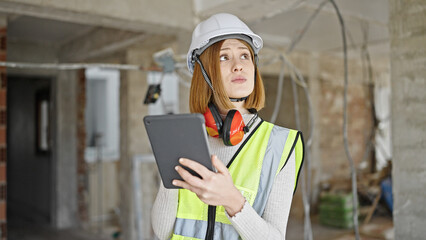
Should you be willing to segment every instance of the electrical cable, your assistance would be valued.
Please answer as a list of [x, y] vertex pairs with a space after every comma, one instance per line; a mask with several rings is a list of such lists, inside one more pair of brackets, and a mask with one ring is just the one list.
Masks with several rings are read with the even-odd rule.
[[[302, 198], [304, 206], [304, 239], [308, 240], [312, 240], [312, 230], [310, 218], [310, 212], [309, 191], [307, 188], [306, 180], [305, 178], [305, 174], [310, 175], [310, 171], [305, 169], [304, 173], [301, 179], [302, 187]], [[295, 74], [293, 70], [291, 73], [293, 96], [296, 126], [297, 129], [301, 129], [300, 118], [299, 104], [298, 95], [298, 91], [297, 86], [295, 80]], [[309, 150], [305, 152], [309, 152]]]
[[[271, 122], [274, 123], [278, 114], [280, 106], [280, 102], [282, 94], [283, 83], [284, 79], [284, 70], [286, 65], [289, 70], [292, 82], [295, 112], [295, 114], [297, 129], [301, 129], [300, 120], [300, 116], [298, 99], [298, 95], [296, 89], [297, 85], [303, 88], [308, 103], [309, 121], [309, 137], [307, 141], [307, 148], [305, 162], [304, 172], [306, 176], [303, 176], [301, 180], [302, 186], [302, 196], [304, 208], [304, 233], [305, 239], [309, 240], [313, 239], [312, 234], [312, 230], [310, 218], [310, 198], [309, 194], [310, 190], [310, 178], [311, 174], [310, 161], [310, 152], [309, 150], [312, 144], [313, 129], [314, 123], [313, 117], [312, 104], [310, 96], [306, 82], [298, 69], [287, 60], [283, 53], [278, 56], [274, 58], [267, 63], [271, 64], [278, 60], [282, 62], [277, 91], [277, 95], [274, 108], [273, 114], [271, 118]], [[307, 183], [306, 185], [305, 178], [307, 178]]]
[[[279, 61], [280, 61], [279, 57], [280, 56], [275, 54], [271, 57], [266, 56], [268, 57], [266, 57], [262, 56], [262, 58], [263, 61], [259, 63], [259, 66], [260, 68], [263, 67], [274, 64]], [[268, 46], [264, 46], [265, 49], [269, 47]], [[264, 59], [266, 58], [268, 60], [263, 60]], [[276, 50], [275, 48], [272, 49]]]
[[[302, 84], [301, 86], [304, 90], [305, 96], [307, 100], [308, 105], [309, 125], [309, 135], [306, 146], [307, 146], [305, 162], [304, 173], [301, 180], [302, 186], [302, 199], [304, 206], [304, 240], [313, 240], [312, 228], [310, 218], [310, 195], [311, 169], [310, 165], [311, 159], [310, 154], [310, 150], [312, 143], [314, 123], [314, 119], [313, 115], [311, 98], [308, 90], [306, 82], [301, 74], [295, 66], [294, 66], [283, 56], [284, 59], [288, 68], [292, 70], [290, 75], [292, 80], [293, 92], [294, 97], [295, 95], [295, 113], [297, 111], [297, 116], [299, 115], [298, 104], [298, 95], [295, 87], [297, 82], [295, 79], [299, 79]], [[296, 118], [296, 124], [299, 125], [297, 128], [300, 129], [300, 123], [299, 117]]]
[[268, 13], [253, 21], [248, 22], [247, 21], [248, 25], [252, 26], [264, 21], [265, 21], [285, 12], [288, 11], [298, 8], [301, 4], [305, 3], [308, 0], [299, 0], [295, 2], [293, 2], [290, 6], [286, 6], [283, 8], [275, 8], [274, 11], [269, 11]]
[[325, 1], [321, 2], [317, 9], [315, 11], [308, 20], [305, 25], [301, 32], [293, 39], [290, 45], [290, 46], [286, 52], [286, 54], [287, 54], [291, 53], [296, 45], [302, 38], [308, 29], [319, 12], [329, 0], [323, 0]]
[[277, 93], [277, 95], [275, 101], [274, 109], [271, 118], [270, 122], [274, 124], [277, 118], [279, 112], [281, 97], [282, 99], [282, 91], [284, 79], [285, 67], [285, 63], [284, 58], [281, 54], [280, 57], [279, 57], [282, 63], [281, 64], [281, 69], [278, 80]]
[[355, 236], [357, 240], [359, 239], [358, 223], [357, 196], [357, 191], [356, 172], [353, 161], [350, 154], [348, 145], [347, 134], [347, 99], [348, 77], [347, 50], [346, 35], [346, 30], [342, 16], [339, 9], [334, 0], [324, 0], [318, 7], [314, 13], [309, 19], [305, 25], [301, 32], [292, 42], [287, 52], [288, 53], [292, 52], [295, 46], [301, 39], [311, 24], [313, 20], [326, 3], [330, 1], [335, 9], [336, 13], [338, 17], [341, 28], [343, 44], [344, 56], [344, 92], [343, 131], [343, 136], [345, 152], [348, 159], [351, 170], [352, 193], [353, 195], [353, 215]]
[[[267, 64], [272, 64], [279, 60], [281, 63], [281, 69], [277, 89], [277, 94], [273, 112], [270, 122], [275, 123], [277, 117], [279, 112], [280, 105], [280, 101], [282, 97], [282, 92], [284, 77], [284, 71], [286, 65], [289, 70], [292, 82], [294, 102], [295, 114], [297, 129], [301, 129], [300, 120], [300, 116], [298, 98], [297, 90], [296, 89], [297, 85], [303, 88], [308, 103], [309, 119], [309, 137], [307, 141], [307, 148], [305, 162], [305, 167], [303, 168], [304, 174], [301, 179], [302, 189], [302, 197], [304, 209], [304, 239], [309, 240], [313, 240], [312, 228], [310, 218], [310, 198], [309, 194], [310, 190], [310, 178], [311, 174], [310, 161], [310, 152], [309, 150], [312, 144], [313, 128], [314, 124], [312, 106], [310, 96], [306, 82], [303, 77], [295, 66], [290, 63], [283, 54], [279, 54], [278, 57], [275, 57], [268, 61]], [[280, 52], [274, 48], [275, 52]]]
[[355, 236], [357, 240], [360, 240], [358, 225], [358, 210], [357, 203], [358, 205], [356, 171], [353, 160], [350, 154], [349, 150], [347, 134], [347, 106], [348, 84], [348, 74], [347, 51], [347, 47], [345, 26], [343, 18], [337, 5], [334, 0], [330, 0], [330, 1], [335, 9], [338, 17], [341, 28], [342, 37], [343, 43], [344, 65], [344, 98], [343, 109], [344, 107], [343, 114], [343, 136], [345, 152], [348, 159], [351, 170], [352, 191], [353, 199], [353, 216]]
[[[368, 44], [368, 22], [361, 22], [361, 27], [363, 35], [363, 43], [361, 47], [361, 57], [363, 72], [363, 79], [367, 79], [370, 96], [371, 106], [371, 111], [373, 122], [372, 129], [367, 141], [366, 146], [361, 163], [365, 162], [370, 152], [373, 145], [375, 145], [374, 140], [377, 127], [378, 123], [377, 119], [375, 115], [374, 92], [373, 72], [372, 67], [369, 51], [367, 46]], [[367, 67], [365, 66], [364, 59], [367, 63]]]
[[312, 107], [312, 103], [308, 89], [306, 82], [303, 76], [297, 68], [289, 61], [284, 57], [286, 65], [296, 74], [296, 79], [299, 79], [299, 81], [295, 81], [296, 83], [300, 82], [302, 84], [298, 86], [301, 86], [304, 90], [308, 105], [309, 119], [310, 124], [309, 131], [309, 137], [307, 140], [307, 145], [310, 146], [312, 145], [313, 128], [314, 124], [314, 120]]

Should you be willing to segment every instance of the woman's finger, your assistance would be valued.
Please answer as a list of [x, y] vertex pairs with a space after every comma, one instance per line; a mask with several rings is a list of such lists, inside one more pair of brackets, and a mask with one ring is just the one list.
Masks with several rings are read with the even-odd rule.
[[172, 184], [176, 186], [181, 187], [185, 189], [187, 189], [191, 191], [193, 191], [193, 187], [189, 184], [184, 181], [175, 179], [175, 180], [172, 181]]
[[219, 173], [226, 173], [226, 174], [228, 173], [228, 169], [227, 168], [223, 163], [222, 161], [218, 159], [216, 155], [213, 155], [212, 158], [212, 162], [213, 166], [217, 169]]
[[200, 186], [202, 185], [202, 181], [200, 178], [193, 175], [188, 171], [182, 167], [180, 166], [176, 166], [175, 169], [185, 182], [196, 187]]
[[214, 173], [201, 164], [195, 161], [188, 159], [184, 158], [180, 158], [182, 159], [179, 159], [179, 163], [191, 169], [197, 173], [203, 178], [207, 177], [209, 174]]

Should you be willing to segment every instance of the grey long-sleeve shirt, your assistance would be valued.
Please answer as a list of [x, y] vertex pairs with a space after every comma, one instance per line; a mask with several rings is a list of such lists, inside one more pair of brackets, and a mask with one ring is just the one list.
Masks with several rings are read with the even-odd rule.
[[[272, 240], [285, 239], [287, 223], [290, 210], [295, 182], [295, 157], [293, 151], [286, 165], [276, 177], [263, 214], [260, 217], [247, 201], [241, 211], [232, 217], [228, 217], [233, 226], [244, 240], [259, 240], [257, 239]], [[172, 235], [176, 216], [178, 200], [178, 190], [174, 189], [165, 189], [161, 183], [152, 211], [151, 218], [153, 230], [159, 239], [169, 239]], [[209, 137], [210, 152], [216, 155], [226, 166], [232, 157], [249, 134], [248, 132], [241, 143], [232, 147], [224, 145], [221, 139]], [[253, 114], [244, 114], [243, 118], [246, 124], [252, 118]], [[256, 122], [250, 130], [252, 130], [261, 122], [258, 118]]]

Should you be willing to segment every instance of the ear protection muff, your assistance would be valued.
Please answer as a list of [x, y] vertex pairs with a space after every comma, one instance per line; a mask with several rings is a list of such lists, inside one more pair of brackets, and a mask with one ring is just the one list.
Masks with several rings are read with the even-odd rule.
[[228, 146], [232, 146], [236, 145], [241, 142], [243, 138], [245, 133], [248, 132], [255, 119], [257, 118], [257, 112], [254, 110], [250, 111], [256, 115], [252, 118], [247, 127], [244, 123], [244, 121], [240, 112], [234, 109], [230, 110], [224, 120], [222, 121], [220, 114], [216, 107], [213, 103], [209, 103], [205, 113], [204, 113], [206, 129], [208, 134], [213, 137], [222, 138], [224, 144]]
[[205, 113], [204, 112], [205, 123], [207, 131], [207, 132], [210, 136], [218, 138], [220, 136], [221, 138], [221, 131], [223, 123], [220, 114], [215, 106], [211, 103], [209, 103]]
[[225, 145], [229, 146], [233, 146], [237, 144], [242, 141], [243, 138], [245, 133], [244, 129], [245, 125], [242, 116], [239, 111], [235, 110], [230, 110], [227, 115], [223, 123], [222, 130], [222, 138]]

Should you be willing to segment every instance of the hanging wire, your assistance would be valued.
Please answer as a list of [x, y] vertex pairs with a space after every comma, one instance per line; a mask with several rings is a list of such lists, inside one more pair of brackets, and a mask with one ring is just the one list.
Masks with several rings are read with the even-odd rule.
[[[363, 79], [367, 79], [367, 85], [369, 89], [370, 99], [371, 103], [371, 111], [373, 122], [371, 132], [366, 143], [366, 147], [361, 163], [365, 162], [368, 157], [372, 147], [375, 145], [374, 142], [375, 134], [378, 122], [375, 115], [374, 92], [373, 70], [372, 67], [371, 60], [368, 48], [368, 33], [369, 27], [367, 22], [361, 22], [361, 27], [363, 35], [363, 43], [361, 47], [361, 56], [363, 71]], [[364, 63], [366, 60], [366, 64]]]
[[[334, 0], [324, 0], [318, 7], [314, 13], [308, 20], [304, 27], [298, 36], [295, 37], [290, 46], [286, 52], [287, 54], [292, 52], [297, 43], [301, 40], [303, 36], [311, 24], [312, 24], [313, 20], [328, 1], [330, 1], [335, 9], [336, 13], [338, 17], [341, 28], [343, 44], [344, 56], [344, 87], [343, 126], [343, 136], [345, 152], [348, 159], [351, 170], [352, 193], [353, 197], [353, 210], [354, 230], [356, 239], [359, 240], [358, 220], [357, 199], [358, 199], [357, 194], [356, 169], [355, 171], [354, 163], [349, 151], [347, 135], [347, 99], [348, 77], [347, 50], [346, 35], [346, 30], [344, 22], [341, 14], [339, 9]], [[305, 232], [305, 239], [307, 237]]]
[[353, 160], [350, 154], [348, 143], [347, 130], [347, 106], [348, 84], [348, 74], [347, 51], [347, 47], [345, 26], [343, 18], [337, 5], [334, 0], [330, 0], [330, 1], [335, 9], [338, 17], [341, 28], [342, 37], [343, 43], [344, 65], [344, 87], [343, 120], [343, 136], [345, 152], [348, 159], [351, 170], [352, 191], [353, 199], [353, 216], [355, 236], [357, 240], [360, 240], [358, 225], [358, 209], [357, 205], [358, 201], [357, 190], [357, 184], [356, 171]]
[[302, 83], [300, 86], [303, 88], [308, 105], [309, 121], [308, 139], [306, 144], [307, 148], [306, 153], [304, 173], [301, 180], [302, 186], [302, 199], [304, 206], [304, 239], [308, 240], [312, 240], [313, 238], [312, 228], [310, 218], [310, 196], [311, 168], [310, 164], [311, 158], [310, 151], [312, 144], [314, 121], [311, 99], [306, 82], [299, 70], [295, 67], [284, 57], [285, 62], [290, 70], [292, 82], [295, 109], [297, 129], [301, 128], [300, 124], [299, 109], [298, 99], [298, 95], [296, 87], [297, 79]]
[[282, 91], [284, 79], [285, 67], [285, 63], [284, 59], [282, 55], [280, 55], [281, 65], [281, 69], [278, 80], [277, 93], [275, 101], [275, 103], [273, 112], [270, 122], [274, 124], [278, 116], [279, 110], [281, 104], [280, 104], [282, 96]]
[[[309, 134], [309, 139], [307, 140], [306, 163], [304, 170], [304, 175], [301, 182], [302, 184], [302, 198], [304, 206], [304, 240], [313, 240], [312, 228], [310, 218], [310, 186], [311, 178], [310, 155], [310, 149], [312, 144], [313, 128], [314, 121], [312, 111], [312, 106], [309, 93], [307, 87], [306, 83], [303, 77], [297, 70], [294, 66], [289, 66], [291, 65], [289, 61], [285, 61], [291, 70], [292, 68], [291, 74], [293, 91], [293, 95], [297, 94], [295, 83], [294, 73], [297, 72], [298, 79], [300, 79], [302, 83], [308, 103], [310, 123]], [[301, 32], [292, 40], [290, 45], [285, 54], [290, 54], [294, 49], [295, 47], [300, 41], [312, 23], [315, 18], [321, 10], [329, 0], [324, 0], [320, 4], [315, 11], [310, 17], [303, 28]], [[298, 108], [298, 102], [295, 97], [295, 112]], [[298, 120], [295, 121], [299, 126]], [[300, 126], [297, 127], [300, 129]]]
[[[303, 76], [297, 68], [286, 58], [284, 54], [279, 54], [278, 56], [271, 59], [266, 63], [262, 64], [263, 66], [275, 63], [277, 61], [281, 61], [281, 68], [277, 90], [277, 95], [274, 108], [274, 111], [270, 121], [274, 123], [279, 112], [281, 98], [284, 78], [285, 66], [287, 68], [291, 78], [293, 89], [295, 92], [296, 86], [300, 86], [304, 91], [306, 99], [307, 99], [309, 116], [309, 129], [308, 133], [309, 137], [306, 145], [308, 150], [306, 152], [305, 165], [303, 169], [304, 173], [305, 173], [301, 180], [302, 188], [302, 196], [304, 208], [304, 231], [305, 239], [312, 240], [312, 230], [310, 218], [310, 198], [309, 194], [310, 190], [311, 172], [310, 161], [310, 152], [309, 150], [312, 145], [312, 141], [314, 122], [312, 103], [307, 84]], [[300, 129], [300, 115], [297, 91], [293, 94], [295, 98], [294, 103], [297, 128]], [[275, 49], [276, 52], [279, 52]]]
[[315, 11], [310, 17], [306, 23], [302, 30], [292, 41], [289, 48], [287, 49], [286, 54], [288, 54], [292, 52], [294, 48], [299, 42], [302, 38], [308, 29], [319, 12], [329, 0], [324, 0], [324, 1], [320, 3], [320, 4]]
[[[310, 181], [309, 179], [307, 182], [306, 177], [310, 176], [310, 170], [305, 168], [305, 170], [301, 180], [302, 186], [302, 197], [304, 208], [304, 239], [311, 240], [312, 240], [312, 230], [310, 218], [310, 203], [309, 190], [307, 189], [307, 185]], [[295, 117], [296, 125], [297, 129], [301, 129], [300, 119], [299, 102], [298, 91], [297, 86], [295, 80], [295, 74], [293, 70], [291, 73], [292, 85], [294, 104]], [[309, 146], [308, 149], [306, 152], [309, 152]], [[309, 161], [310, 160], [306, 161], [308, 163]]]
[[312, 143], [313, 132], [314, 120], [312, 107], [312, 103], [310, 95], [307, 84], [303, 76], [299, 70], [286, 58], [283, 55], [285, 62], [285, 63], [290, 70], [296, 75], [295, 82], [296, 83], [304, 89], [305, 96], [307, 100], [308, 105], [309, 119], [310, 124], [309, 125], [309, 137], [307, 140], [307, 144], [309, 147]]

